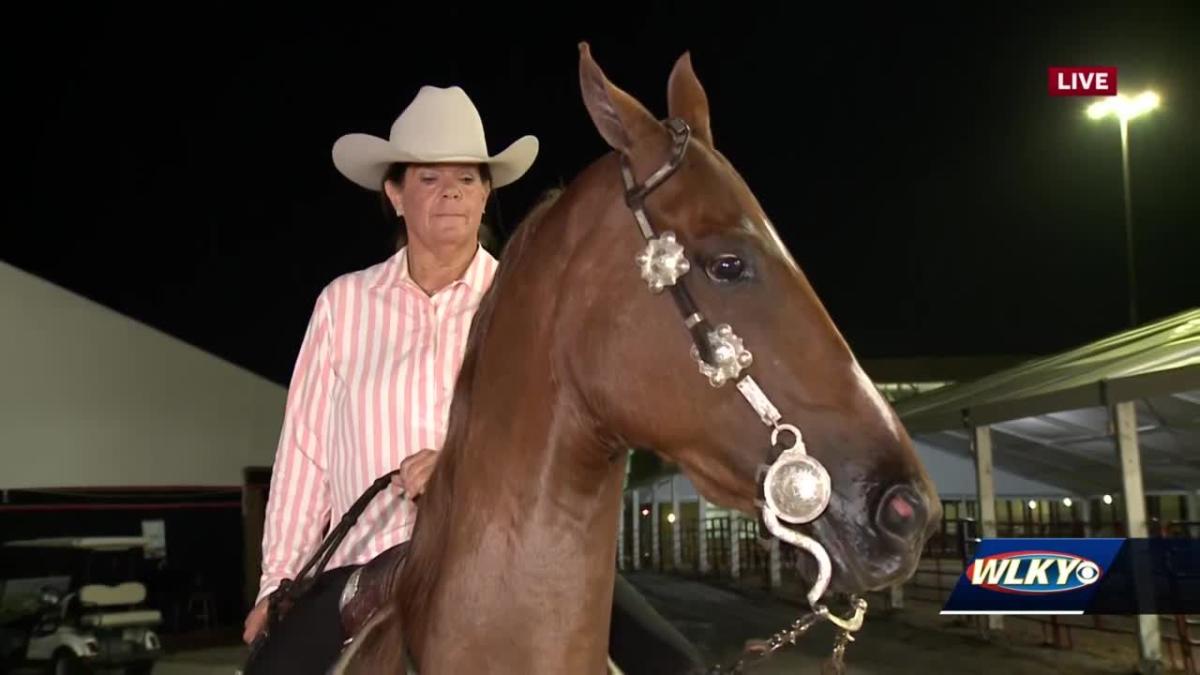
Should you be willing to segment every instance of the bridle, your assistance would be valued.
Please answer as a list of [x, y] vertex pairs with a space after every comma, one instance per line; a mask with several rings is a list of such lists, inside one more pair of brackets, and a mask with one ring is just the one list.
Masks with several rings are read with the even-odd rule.
[[[620, 155], [626, 202], [648, 244], [635, 260], [653, 294], [668, 289], [694, 342], [690, 352], [712, 387], [720, 388], [731, 381], [770, 431], [771, 448], [778, 448], [780, 432], [792, 433], [793, 441], [769, 464], [760, 465], [756, 480], [763, 489], [763, 498], [755, 501], [770, 532], [781, 540], [809, 552], [818, 562], [818, 575], [806, 597], [812, 610], [769, 638], [747, 648], [742, 658], [732, 668], [713, 667], [708, 675], [740, 674], [748, 663], [768, 657], [783, 646], [792, 644], [823, 619], [838, 627], [832, 652], [834, 672], [842, 672], [844, 650], [862, 625], [868, 604], [862, 598], [851, 598], [853, 612], [849, 618], [841, 618], [820, 602], [831, 580], [831, 561], [823, 546], [814, 539], [783, 525], [780, 520], [799, 525], [817, 519], [827, 507], [831, 496], [831, 479], [819, 461], [807, 454], [799, 428], [781, 421], [783, 416], [752, 377], [742, 372], [752, 364], [752, 355], [727, 323], [714, 326], [700, 313], [682, 278], [691, 268], [683, 248], [670, 230], [657, 236], [645, 211], [644, 198], [673, 175], [681, 164], [691, 138], [691, 130], [684, 120], [673, 118], [665, 121], [672, 138], [671, 157], [640, 185], [636, 183], [627, 155]], [[253, 661], [266, 637], [292, 604], [324, 571], [334, 551], [374, 497], [385, 489], [399, 469], [379, 477], [356, 501], [293, 580], [286, 578], [271, 596], [268, 628], [252, 643], [248, 661]], [[346, 584], [351, 596], [356, 582]], [[347, 602], [345, 590], [340, 604]]]
[[[634, 259], [652, 294], [668, 290], [693, 341], [690, 352], [712, 387], [720, 388], [731, 381], [765, 426], [770, 427], [771, 448], [779, 448], [780, 432], [792, 433], [793, 441], [770, 464], [761, 464], [757, 477], [764, 496], [756, 501], [767, 529], [781, 540], [806, 551], [818, 561], [818, 575], [806, 597], [813, 611], [776, 635], [755, 651], [765, 656], [796, 639], [821, 619], [828, 620], [840, 629], [834, 648], [835, 665], [839, 665], [847, 642], [854, 640], [851, 634], [861, 627], [867, 604], [862, 598], [851, 599], [854, 612], [847, 620], [833, 614], [820, 601], [831, 581], [831, 561], [824, 547], [814, 539], [781, 523], [803, 524], [816, 520], [825, 511], [831, 496], [831, 478], [821, 462], [807, 454], [800, 430], [794, 425], [781, 422], [783, 416], [751, 375], [743, 372], [753, 364], [752, 354], [728, 324], [713, 325], [699, 310], [683, 279], [691, 267], [685, 251], [672, 231], [656, 233], [645, 210], [645, 198], [668, 180], [681, 165], [691, 138], [691, 128], [680, 118], [671, 118], [664, 122], [671, 135], [671, 157], [640, 185], [635, 180], [628, 155], [619, 153], [626, 202], [647, 244]], [[732, 672], [740, 672], [744, 662], [739, 661]]]

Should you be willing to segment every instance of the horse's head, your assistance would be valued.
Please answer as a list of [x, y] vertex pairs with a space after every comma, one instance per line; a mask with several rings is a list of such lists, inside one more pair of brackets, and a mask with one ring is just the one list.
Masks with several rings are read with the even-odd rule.
[[[781, 422], [800, 428], [808, 453], [826, 467], [833, 483], [829, 505], [817, 520], [796, 527], [825, 545], [833, 560], [833, 589], [854, 592], [880, 588], [912, 575], [922, 546], [941, 518], [937, 494], [896, 414], [867, 377], [748, 186], [728, 160], [715, 149], [706, 95], [685, 54], [676, 64], [668, 83], [669, 116], [686, 122], [691, 138], [686, 144], [633, 97], [612, 84], [581, 45], [580, 74], [583, 100], [599, 134], [616, 151], [592, 165], [578, 180], [593, 191], [577, 191], [572, 209], [597, 224], [583, 236], [566, 272], [562, 290], [575, 298], [562, 304], [555, 324], [571, 334], [563, 344], [588, 346], [586, 360], [575, 355], [566, 369], [591, 412], [622, 446], [651, 449], [680, 466], [707, 500], [756, 515], [763, 467], [777, 456], [770, 443], [771, 429], [734, 384], [749, 374], [781, 414]], [[695, 306], [667, 291], [653, 292], [635, 260], [648, 244], [634, 216], [638, 201], [627, 203], [619, 158], [627, 160], [635, 184], [642, 185], [671, 160], [674, 152], [683, 152], [675, 170], [645, 197], [644, 210], [655, 234], [673, 232], [689, 264], [675, 284], [685, 287]], [[740, 357], [744, 370], [715, 387], [691, 351], [719, 324], [728, 324], [752, 357]], [[794, 231], [819, 227], [820, 223], [788, 223]], [[684, 319], [695, 312], [704, 318], [696, 327]], [[703, 354], [710, 361], [726, 356], [724, 351]]]

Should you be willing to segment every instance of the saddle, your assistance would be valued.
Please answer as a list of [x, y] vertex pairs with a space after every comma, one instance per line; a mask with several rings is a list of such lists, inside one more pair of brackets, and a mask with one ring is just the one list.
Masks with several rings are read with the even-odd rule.
[[385, 551], [353, 572], [347, 581], [340, 600], [339, 605], [343, 634], [350, 638], [358, 634], [361, 629], [394, 593], [404, 566], [409, 543], [406, 541]]
[[[356, 522], [372, 499], [390, 484], [391, 478], [400, 472], [395, 470], [380, 477], [360, 496], [314, 553], [294, 579], [284, 579], [268, 597], [268, 617], [266, 629], [255, 639], [256, 645], [251, 645], [251, 655], [256, 651], [255, 647], [267, 638], [324, 571], [333, 552]], [[353, 637], [391, 595], [399, 578], [408, 549], [408, 542], [404, 542], [385, 551], [354, 571], [347, 581], [339, 602], [339, 608], [344, 635]]]

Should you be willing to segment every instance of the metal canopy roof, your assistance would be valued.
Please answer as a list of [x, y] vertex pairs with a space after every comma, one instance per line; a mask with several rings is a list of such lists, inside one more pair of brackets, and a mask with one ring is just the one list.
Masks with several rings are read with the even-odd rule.
[[1121, 476], [1107, 408], [1113, 403], [1136, 401], [1144, 483], [1148, 492], [1200, 491], [1200, 309], [1195, 309], [1052, 356], [1034, 360], [968, 383], [951, 386], [898, 402], [894, 407], [917, 442], [960, 455], [970, 455], [969, 425], [992, 427], [996, 465], [1023, 476], [1062, 487], [1083, 496], [1119, 491]]

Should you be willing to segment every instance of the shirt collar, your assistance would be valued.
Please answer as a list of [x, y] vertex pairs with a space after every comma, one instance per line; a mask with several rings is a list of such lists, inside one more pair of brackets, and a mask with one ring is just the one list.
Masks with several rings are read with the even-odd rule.
[[[447, 288], [462, 284], [466, 286], [477, 295], [481, 295], [487, 290], [497, 265], [495, 258], [478, 243], [476, 252], [470, 264], [459, 278], [449, 284]], [[408, 264], [408, 249], [407, 244], [384, 263], [373, 285], [377, 287], [397, 287], [408, 285], [419, 291], [424, 292], [411, 276]]]

